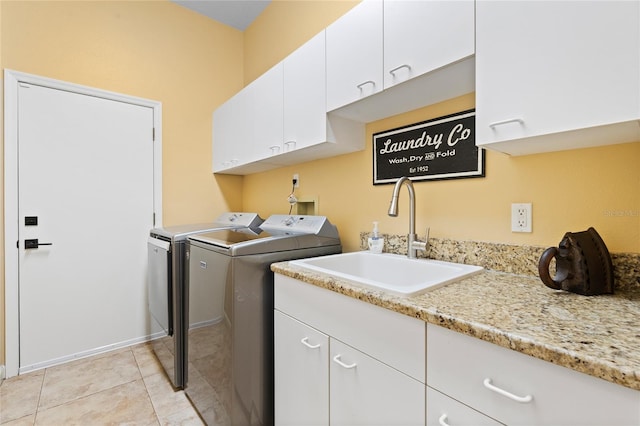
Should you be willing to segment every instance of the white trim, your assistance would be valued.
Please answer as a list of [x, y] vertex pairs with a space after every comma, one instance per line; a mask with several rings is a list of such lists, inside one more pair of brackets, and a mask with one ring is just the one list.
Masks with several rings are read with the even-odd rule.
[[89, 357], [100, 354], [111, 352], [115, 350], [132, 346], [157, 339], [167, 335], [162, 331], [148, 336], [131, 339], [121, 342], [69, 355], [48, 361], [19, 368], [19, 374], [23, 374], [42, 369]]
[[144, 99], [48, 78], [5, 69], [4, 74], [4, 193], [5, 235], [5, 347], [6, 377], [12, 377], [19, 374], [19, 303], [18, 280], [19, 257], [17, 247], [19, 225], [18, 210], [18, 142], [17, 134], [18, 126], [18, 86], [20, 82], [128, 103], [153, 108], [155, 139], [153, 155], [154, 169], [154, 209], [156, 216], [156, 226], [162, 226], [162, 106], [161, 102]]

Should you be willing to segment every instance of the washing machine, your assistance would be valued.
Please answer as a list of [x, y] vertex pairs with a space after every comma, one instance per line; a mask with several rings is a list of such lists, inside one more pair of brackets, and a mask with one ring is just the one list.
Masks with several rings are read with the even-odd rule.
[[186, 342], [188, 362], [185, 392], [205, 423], [209, 425], [272, 425], [274, 421], [274, 371], [273, 362], [274, 310], [273, 273], [269, 266], [275, 262], [340, 253], [342, 249], [337, 229], [325, 216], [293, 215], [272, 215], [260, 225], [261, 234], [246, 230], [227, 230], [192, 235], [188, 237], [189, 267], [189, 280], [187, 284], [189, 303], [189, 329]]
[[184, 295], [188, 270], [186, 256], [187, 237], [192, 234], [225, 229], [252, 229], [259, 233], [259, 225], [264, 221], [257, 213], [241, 212], [229, 212], [221, 214], [213, 223], [190, 224], [151, 229], [148, 241], [148, 304], [151, 322], [152, 344], [153, 349], [174, 387], [179, 390], [184, 387], [186, 364], [184, 337], [186, 333], [185, 304], [187, 300]]

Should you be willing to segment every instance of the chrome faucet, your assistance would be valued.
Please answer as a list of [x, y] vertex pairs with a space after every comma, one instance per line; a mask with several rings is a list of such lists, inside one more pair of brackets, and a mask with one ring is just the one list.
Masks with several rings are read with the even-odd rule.
[[412, 182], [408, 177], [401, 177], [397, 182], [394, 188], [388, 212], [388, 216], [397, 217], [398, 215], [398, 200], [400, 189], [403, 184], [406, 184], [409, 193], [410, 205], [409, 223], [408, 246], [408, 251], [407, 256], [412, 259], [417, 258], [417, 250], [426, 251], [428, 240], [428, 228], [425, 242], [418, 240], [415, 231], [415, 193]]

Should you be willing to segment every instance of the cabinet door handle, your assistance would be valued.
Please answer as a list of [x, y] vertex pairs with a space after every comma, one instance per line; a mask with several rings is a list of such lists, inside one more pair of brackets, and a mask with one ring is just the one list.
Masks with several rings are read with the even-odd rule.
[[316, 349], [320, 347], [322, 345], [320, 344], [313, 345], [308, 342], [308, 337], [303, 337], [305, 338], [301, 339], [301, 343], [311, 349]]
[[358, 365], [355, 363], [349, 364], [345, 364], [345, 363], [341, 361], [341, 354], [339, 354], [334, 357], [333, 358], [334, 363], [335, 362], [344, 368], [348, 369], [352, 369], [356, 367]]
[[271, 154], [276, 154], [280, 152], [280, 146], [278, 145], [274, 145], [269, 147], [270, 151], [271, 149]]
[[489, 124], [489, 127], [493, 129], [494, 128], [498, 126], [511, 123], [515, 123], [516, 122], [521, 124], [522, 125], [524, 124], [524, 120], [521, 118], [510, 118], [512, 119], [508, 119], [494, 122]]
[[395, 72], [403, 68], [407, 68], [410, 72], [411, 68], [411, 66], [407, 64], [403, 64], [403, 65], [398, 66], [390, 70], [389, 69], [389, 73], [393, 75]]
[[284, 143], [285, 147], [285, 151], [292, 151], [296, 146], [296, 141], [291, 140], [293, 141], [288, 141]]
[[367, 80], [369, 81], [366, 81], [357, 85], [356, 87], [361, 90], [365, 85], [370, 84], [374, 86], [375, 88], [375, 82], [371, 80]]
[[527, 395], [523, 397], [515, 395], [511, 393], [492, 384], [490, 378], [485, 378], [483, 382], [484, 386], [488, 389], [515, 401], [521, 403], [527, 403], [531, 402], [533, 398], [532, 395]]

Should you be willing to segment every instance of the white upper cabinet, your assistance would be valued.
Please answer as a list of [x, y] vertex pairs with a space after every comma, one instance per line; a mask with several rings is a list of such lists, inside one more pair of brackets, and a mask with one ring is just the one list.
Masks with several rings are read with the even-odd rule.
[[327, 49], [326, 67], [327, 71], [327, 111], [333, 110], [379, 92], [383, 89], [383, 5], [381, 0], [364, 0], [326, 29]]
[[275, 155], [280, 154], [283, 150], [283, 64], [279, 63], [259, 77], [245, 89], [249, 94], [249, 118], [247, 122], [251, 135], [250, 150], [252, 159], [260, 160]]
[[221, 172], [225, 173], [230, 170], [240, 170], [250, 164], [250, 172], [257, 172], [267, 170], [273, 166], [259, 161], [281, 153], [283, 149], [283, 63], [279, 63], [247, 86], [237, 94], [214, 111], [213, 118], [213, 172]]
[[327, 109], [335, 114], [356, 121], [369, 122], [413, 110], [474, 91], [474, 0], [413, 1], [409, 0], [365, 0], [327, 28]]
[[221, 173], [246, 174], [364, 149], [364, 123], [412, 110], [474, 91], [474, 2], [470, 0], [426, 1], [391, 0], [365, 0], [248, 86], [214, 113], [213, 171]]
[[475, 2], [471, 0], [454, 1], [450, 0], [430, 1], [400, 0], [384, 0], [384, 89], [388, 88], [467, 57], [474, 54], [474, 13]]
[[325, 32], [322, 31], [286, 58], [284, 64], [284, 151], [290, 151], [295, 150], [327, 140], [326, 94], [325, 44]]
[[213, 171], [215, 172], [230, 168], [250, 160], [245, 157], [249, 151], [247, 146], [249, 139], [249, 128], [245, 122], [246, 118], [247, 92], [241, 91], [214, 111], [213, 118], [214, 125], [213, 128]]
[[567, 149], [640, 140], [640, 5], [639, 1], [521, 1], [515, 2], [478, 0], [476, 7], [476, 131], [477, 143], [514, 155]]
[[285, 165], [298, 163], [364, 149], [364, 125], [358, 122], [328, 115], [326, 111], [326, 49], [325, 32], [322, 31], [278, 64], [247, 86], [237, 95], [217, 109], [214, 114], [213, 172], [242, 175], [259, 172]]

